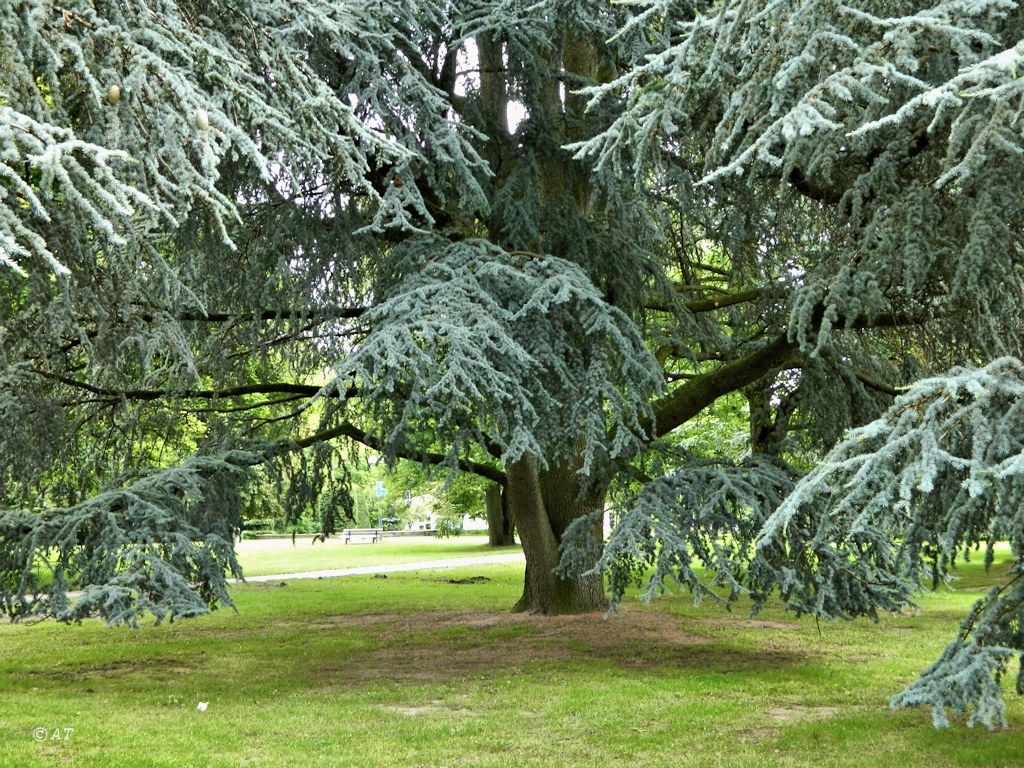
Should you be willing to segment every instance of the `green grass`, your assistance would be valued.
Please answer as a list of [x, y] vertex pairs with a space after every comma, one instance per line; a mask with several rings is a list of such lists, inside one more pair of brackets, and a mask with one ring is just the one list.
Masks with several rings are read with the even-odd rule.
[[345, 544], [337, 537], [314, 543], [309, 539], [299, 538], [293, 546], [291, 539], [268, 539], [246, 540], [237, 545], [238, 555], [246, 576], [338, 569], [374, 565], [384, 565], [508, 553], [521, 551], [518, 546], [499, 548], [489, 547], [485, 536], [462, 536], [447, 538], [425, 537], [390, 538], [373, 544]]
[[[936, 732], [926, 710], [889, 712], [887, 699], [937, 656], [988, 578], [975, 564], [963, 566], [963, 588], [924, 596], [918, 615], [816, 625], [772, 609], [751, 620], [742, 610], [695, 609], [685, 595], [664, 599], [649, 607], [630, 602], [622, 616], [545, 619], [507, 614], [521, 587], [522, 565], [475, 566], [441, 571], [241, 586], [235, 590], [239, 613], [224, 611], [200, 619], [127, 631], [99, 625], [0, 625], [0, 763], [4, 766], [67, 766], [545, 766], [868, 766], [1012, 766], [1024, 763], [1024, 704], [1009, 694], [1010, 729], [993, 732], [961, 725]], [[50, 739], [58, 728], [75, 728], [69, 739]], [[450, 581], [481, 575], [488, 581], [458, 584]], [[34, 728], [47, 728], [45, 741], [34, 740]]]

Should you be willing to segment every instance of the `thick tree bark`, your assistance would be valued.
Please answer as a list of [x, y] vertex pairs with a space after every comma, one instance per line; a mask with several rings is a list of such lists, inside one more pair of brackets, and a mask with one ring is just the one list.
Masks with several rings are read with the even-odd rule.
[[686, 422], [723, 395], [739, 390], [761, 378], [773, 369], [782, 368], [795, 354], [798, 348], [796, 342], [790, 341], [786, 334], [780, 334], [774, 341], [755, 352], [725, 364], [709, 372], [688, 381], [654, 404], [654, 433], [658, 436], [664, 435]]
[[[554, 572], [560, 560], [559, 544], [566, 529], [573, 521], [603, 508], [605, 488], [583, 489], [572, 463], [556, 464], [540, 472], [535, 457], [527, 456], [507, 465], [509, 511], [518, 532], [527, 562], [524, 592], [514, 610], [545, 614], [575, 614], [604, 610], [608, 607], [602, 577], [598, 575], [561, 578]], [[600, 543], [602, 533], [600, 516], [595, 514], [590, 533]]]
[[[774, 394], [770, 387], [772, 380], [768, 379], [759, 385], [755, 385], [742, 390], [749, 404], [750, 446], [753, 453], [778, 456], [782, 446], [789, 432], [789, 421], [798, 403], [797, 392]], [[773, 406], [773, 398], [782, 398]]]
[[[580, 464], [569, 450], [564, 462], [539, 469], [536, 457], [528, 456], [506, 464], [506, 496], [508, 512], [526, 556], [527, 566], [523, 595], [515, 610], [546, 614], [583, 613], [608, 608], [601, 575], [561, 579], [553, 573], [560, 560], [559, 546], [566, 528], [577, 519], [603, 509], [606, 487], [584, 490], [578, 472]], [[552, 147], [586, 137], [578, 129], [587, 100], [571, 92], [563, 94], [563, 77], [550, 77], [531, 85], [530, 118], [549, 134], [543, 149], [534, 154], [545, 163], [536, 180], [540, 199], [574, 204], [581, 216], [600, 215], [590, 182], [581, 165], [566, 151], [552, 151]], [[507, 110], [510, 98], [506, 68], [516, 62], [508, 62], [509, 51], [496, 35], [480, 34], [476, 39], [480, 60], [480, 99], [483, 115], [482, 128], [490, 139], [479, 148], [491, 167], [494, 190], [500, 190], [524, 153], [515, 145], [526, 138], [510, 136]], [[614, 72], [601, 66], [602, 58], [586, 32], [567, 31], [561, 51], [552, 50], [545, 54], [553, 72], [575, 76], [567, 82], [610, 80]], [[503, 206], [495, 206], [488, 224], [493, 241], [504, 247], [527, 248], [577, 261], [577, 254], [558, 251], [568, 248], [560, 239], [542, 236], [538, 242], [510, 244], [502, 241], [507, 222], [500, 219]], [[601, 544], [601, 526], [599, 514], [592, 531], [595, 548]]]
[[494, 547], [514, 545], [514, 528], [508, 512], [507, 496], [501, 484], [494, 483], [489, 486], [486, 493], [486, 512], [488, 525], [489, 545]]

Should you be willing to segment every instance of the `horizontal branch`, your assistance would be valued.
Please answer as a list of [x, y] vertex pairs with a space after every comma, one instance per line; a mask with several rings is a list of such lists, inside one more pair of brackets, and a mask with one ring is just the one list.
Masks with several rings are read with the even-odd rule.
[[[784, 332], [771, 343], [755, 352], [725, 364], [714, 370], [691, 379], [654, 404], [655, 425], [654, 432], [656, 436], [663, 436], [699, 413], [718, 398], [753, 383], [772, 370], [780, 368], [791, 362], [798, 352], [799, 345]], [[845, 328], [861, 330], [919, 325], [927, 321], [923, 318], [899, 313], [889, 313], [870, 319], [860, 317], [848, 325], [837, 322], [836, 329], [841, 330]], [[895, 395], [895, 391], [873, 381], [869, 386]], [[816, 315], [824, 314], [820, 308]]]
[[701, 375], [681, 385], [668, 395], [654, 404], [654, 432], [656, 436], [663, 436], [695, 416], [720, 397], [755, 382], [770, 371], [782, 367], [796, 354], [798, 347], [796, 343], [789, 340], [786, 334], [782, 334], [769, 344], [754, 352]]
[[220, 414], [238, 413], [263, 409], [282, 405], [307, 399], [305, 395], [299, 394], [295, 394], [273, 399], [268, 399], [255, 402], [249, 402], [239, 405], [219, 407], [210, 406], [187, 409], [192, 413], [203, 413], [208, 412]]
[[[719, 296], [713, 298], [693, 300], [682, 302], [681, 306], [694, 314], [712, 311], [742, 303], [755, 301], [763, 297], [765, 293], [763, 289], [752, 289]], [[669, 303], [655, 299], [645, 304], [646, 308], [658, 311], [671, 312], [676, 308]]]
[[[335, 320], [360, 318], [370, 308], [361, 306], [312, 309], [267, 309], [250, 312], [207, 312], [187, 311], [175, 312], [167, 311], [165, 315], [148, 311], [132, 316], [146, 323], [151, 323], [167, 319], [179, 322], [227, 323], [236, 322], [251, 322], [255, 321], [272, 322], [278, 321], [307, 323], [305, 330], [311, 329], [314, 325]], [[83, 343], [81, 338], [76, 338], [60, 348], [65, 354]], [[94, 328], [84, 329], [84, 337], [91, 339], [97, 336], [98, 331]], [[95, 323], [95, 318], [78, 318], [78, 324]]]
[[[284, 309], [234, 313], [226, 312], [191, 312], [169, 313], [171, 318], [184, 322], [204, 322], [261, 321], [296, 320], [305, 321], [327, 321], [339, 319], [356, 319], [364, 314], [370, 307], [337, 307], [305, 310]], [[151, 313], [144, 313], [139, 317], [149, 323], [158, 317]]]
[[683, 306], [691, 312], [698, 313], [710, 311], [742, 303], [755, 301], [763, 297], [765, 293], [762, 289], [750, 289], [709, 299], [685, 301]]
[[[294, 442], [297, 447], [306, 448], [316, 443], [330, 440], [343, 436], [377, 451], [383, 451], [383, 445], [371, 435], [350, 422], [345, 422], [339, 425]], [[496, 466], [466, 459], [458, 459], [459, 469], [485, 478], [502, 485], [506, 483], [506, 474]], [[395, 454], [399, 458], [436, 465], [444, 465], [448, 459], [446, 455], [434, 452], [424, 452], [400, 451]]]
[[895, 397], [901, 394], [899, 390], [886, 384], [863, 373], [859, 372], [854, 372], [854, 376], [865, 386], [870, 389], [883, 393], [890, 396]]
[[[35, 374], [102, 397], [139, 401], [150, 401], [162, 399], [205, 399], [209, 400], [239, 397], [256, 394], [289, 394], [313, 397], [324, 392], [323, 388], [318, 386], [286, 382], [275, 382], [241, 385], [219, 389], [115, 389], [98, 387], [63, 375], [32, 369]], [[345, 399], [357, 397], [357, 389], [349, 388], [344, 394]]]

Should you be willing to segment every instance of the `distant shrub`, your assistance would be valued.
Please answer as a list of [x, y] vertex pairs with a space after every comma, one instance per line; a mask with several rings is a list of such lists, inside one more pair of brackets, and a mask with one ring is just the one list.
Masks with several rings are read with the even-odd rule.
[[257, 518], [248, 520], [243, 523], [243, 538], [252, 538], [257, 535], [274, 533], [276, 521], [274, 518]]
[[461, 521], [461, 519], [453, 519], [439, 518], [436, 523], [435, 536], [439, 538], [444, 538], [462, 535], [463, 531]]
[[287, 522], [283, 519], [277, 520], [273, 530], [278, 533], [295, 534], [307, 534], [319, 532], [320, 526], [312, 520], [304, 517], [291, 522]]

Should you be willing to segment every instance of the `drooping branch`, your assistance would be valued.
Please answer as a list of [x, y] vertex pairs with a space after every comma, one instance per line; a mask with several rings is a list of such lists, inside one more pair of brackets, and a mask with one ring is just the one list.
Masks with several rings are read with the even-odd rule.
[[[341, 437], [346, 437], [369, 448], [380, 451], [384, 448], [383, 443], [372, 435], [351, 422], [344, 422], [336, 426], [329, 428], [300, 439], [282, 442], [281, 446], [293, 446], [299, 449], [303, 449], [318, 443], [325, 442]], [[506, 482], [506, 474], [496, 466], [467, 459], [461, 457], [458, 461], [458, 469], [490, 480], [504, 486]], [[410, 450], [399, 450], [395, 452], [397, 458], [440, 466], [449, 462], [447, 455], [435, 452], [422, 452]]]
[[[775, 575], [783, 597], [794, 611], [822, 616], [876, 616], [879, 610], [899, 610], [911, 604], [922, 583], [947, 577], [956, 562], [972, 550], [983, 549], [985, 565], [994, 563], [997, 543], [1008, 540], [1013, 553], [1020, 553], [1024, 491], [1024, 363], [1005, 356], [980, 369], [961, 368], [915, 383], [877, 420], [849, 432], [795, 488], [764, 525], [757, 546]], [[957, 637], [917, 681], [892, 700], [893, 707], [931, 705], [935, 725], [948, 725], [948, 712], [991, 727], [1005, 724], [1002, 684], [1008, 661], [1023, 650], [1019, 627], [1024, 595], [1019, 558], [1008, 578], [979, 601], [962, 624]], [[1024, 678], [1018, 677], [1017, 691], [1024, 690]]]

